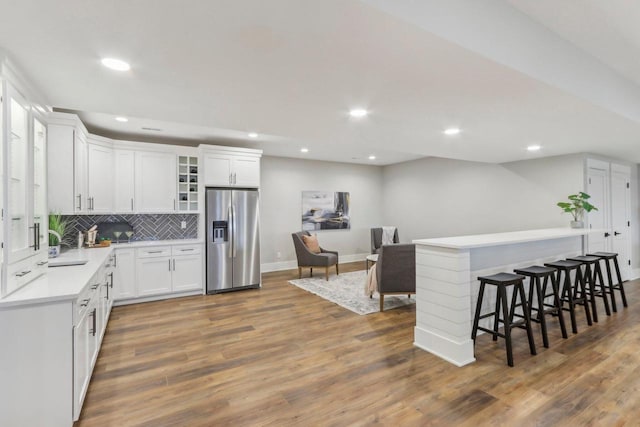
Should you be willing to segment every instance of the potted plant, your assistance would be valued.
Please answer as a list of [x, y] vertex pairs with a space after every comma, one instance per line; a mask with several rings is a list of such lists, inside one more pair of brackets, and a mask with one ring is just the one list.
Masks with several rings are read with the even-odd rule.
[[598, 209], [587, 201], [591, 196], [583, 192], [578, 192], [580, 193], [567, 196], [570, 202], [558, 202], [557, 205], [565, 212], [571, 213], [574, 220], [570, 222], [571, 228], [583, 228], [584, 224], [582, 220], [584, 212], [590, 212]]
[[57, 257], [60, 253], [60, 245], [62, 241], [65, 231], [67, 223], [66, 221], [62, 219], [62, 214], [51, 213], [49, 216], [49, 257], [53, 258]]

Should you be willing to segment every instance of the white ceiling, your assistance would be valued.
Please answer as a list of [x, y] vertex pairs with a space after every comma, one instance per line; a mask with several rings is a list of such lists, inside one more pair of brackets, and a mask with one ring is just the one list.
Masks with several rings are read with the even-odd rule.
[[[261, 148], [269, 155], [361, 163], [388, 164], [428, 156], [499, 162], [577, 152], [592, 152], [640, 162], [640, 150], [636, 150], [640, 123], [496, 61], [358, 0], [301, 1], [297, 0], [202, 0], [198, 1], [142, 0], [123, 2], [88, 0], [58, 0], [54, 2], [0, 0], [0, 46], [40, 89], [53, 107], [77, 111], [88, 127], [96, 133], [128, 139], [149, 139], [192, 143], [207, 142]], [[580, 31], [564, 34], [559, 30], [571, 27], [571, 20], [552, 25], [557, 2], [541, 1], [546, 7], [524, 7], [525, 1], [509, 0], [512, 4], [577, 45]], [[133, 70], [118, 74], [102, 67], [99, 60], [106, 55], [130, 61]], [[640, 72], [627, 63], [627, 68], [611, 59], [611, 67], [638, 83]], [[359, 121], [348, 118], [347, 111], [354, 106], [369, 108], [371, 116]], [[447, 126], [460, 126], [464, 133], [452, 139], [440, 133]], [[544, 146], [540, 153], [532, 154], [524, 149], [534, 142]], [[125, 125], [113, 119], [120, 114], [131, 118]], [[254, 141], [246, 136], [251, 130], [260, 134]], [[142, 127], [159, 128], [163, 131], [142, 131]], [[308, 155], [301, 155], [300, 147], [309, 147]], [[366, 159], [371, 153], [378, 157], [374, 162]]]

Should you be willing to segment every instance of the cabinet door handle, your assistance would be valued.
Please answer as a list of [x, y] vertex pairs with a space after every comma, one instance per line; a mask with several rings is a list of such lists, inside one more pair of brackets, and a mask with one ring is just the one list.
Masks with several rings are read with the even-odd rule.
[[237, 178], [236, 173], [233, 174], [234, 180], [234, 184], [237, 184]]
[[96, 284], [91, 287], [92, 290], [96, 290], [99, 286], [99, 284]]
[[169, 271], [171, 271], [171, 260], [168, 260], [169, 264]]
[[42, 266], [48, 264], [48, 261], [42, 261], [36, 264], [39, 266]]
[[109, 274], [110, 278], [110, 287], [113, 288], [114, 276], [113, 272], [112, 272]]
[[132, 213], [134, 209], [134, 201], [132, 197], [131, 199], [131, 209]]
[[175, 271], [175, 259], [173, 259], [173, 271]]
[[90, 299], [84, 299], [82, 303], [79, 305], [82, 307], [86, 307], [90, 301]]
[[181, 252], [191, 251], [195, 250], [192, 248], [188, 248], [190, 249], [180, 249]]
[[93, 323], [91, 332], [92, 336], [95, 336], [96, 334], [97, 321], [96, 317], [96, 308], [94, 308], [92, 314], [92, 323]]
[[162, 251], [160, 250], [156, 251], [147, 251], [147, 254], [151, 254], [162, 253]]
[[[117, 267], [117, 253], [114, 253], [113, 260], [113, 266], [116, 267]], [[113, 274], [112, 272], [111, 274]]]
[[106, 294], [105, 299], [108, 300], [109, 300], [109, 282], [105, 282], [104, 286], [106, 287]]
[[232, 184], [232, 175], [233, 174], [229, 173], [229, 184]]
[[26, 270], [28, 271], [23, 271], [19, 273], [16, 273], [15, 276], [18, 277], [22, 277], [32, 272], [30, 271], [32, 270]]
[[82, 195], [80, 194], [78, 194], [78, 210], [82, 210]]

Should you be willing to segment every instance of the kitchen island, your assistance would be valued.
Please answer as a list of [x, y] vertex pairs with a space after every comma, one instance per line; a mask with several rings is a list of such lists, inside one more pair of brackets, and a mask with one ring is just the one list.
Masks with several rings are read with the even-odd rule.
[[[471, 338], [471, 332], [479, 285], [477, 277], [502, 272], [513, 272], [513, 268], [520, 268], [583, 254], [586, 249], [585, 235], [603, 230], [554, 228], [490, 234], [413, 240], [416, 245], [416, 324], [414, 334], [414, 345], [438, 356], [458, 366], [462, 366], [474, 362], [474, 344]], [[495, 305], [495, 294], [485, 294], [483, 306], [485, 312]]]

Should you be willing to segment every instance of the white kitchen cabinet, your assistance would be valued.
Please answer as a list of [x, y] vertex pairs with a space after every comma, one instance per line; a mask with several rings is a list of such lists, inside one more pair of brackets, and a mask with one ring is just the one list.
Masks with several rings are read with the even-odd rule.
[[92, 214], [113, 213], [113, 196], [114, 184], [113, 161], [113, 148], [93, 142], [89, 142], [87, 148], [88, 179], [87, 182], [87, 211]]
[[135, 249], [125, 248], [117, 248], [114, 253], [113, 286], [113, 293], [114, 301], [133, 298], [137, 296], [136, 287], [136, 266]]
[[0, 296], [9, 294], [42, 274], [47, 257], [48, 220], [46, 200], [46, 127], [43, 120], [26, 99], [12, 86], [6, 81], [2, 81], [3, 91], [2, 113], [4, 126], [2, 135], [4, 152], [3, 170], [5, 174], [3, 178], [3, 191], [7, 203], [3, 210], [3, 264]]
[[156, 258], [148, 258], [138, 259], [136, 265], [136, 271], [138, 294], [139, 297], [162, 294], [171, 292], [171, 257], [158, 257]]
[[136, 302], [156, 296], [169, 297], [173, 294], [179, 294], [183, 295], [188, 292], [195, 295], [195, 291], [202, 292], [204, 272], [202, 249], [202, 244], [177, 244], [162, 246], [151, 246], [134, 249], [124, 248], [117, 248], [115, 255], [114, 285], [115, 299], [121, 304]]
[[203, 182], [205, 186], [243, 187], [256, 188], [260, 186], [260, 162], [261, 150], [218, 148], [220, 149], [212, 149], [208, 147], [202, 149], [203, 169]]
[[149, 213], [160, 212], [174, 212], [176, 209], [176, 194], [175, 190], [176, 164], [176, 154], [160, 152], [136, 152], [135, 157], [135, 211]]
[[73, 409], [73, 418], [78, 420], [82, 405], [90, 379], [89, 370], [89, 343], [92, 325], [93, 325], [93, 308], [89, 314], [89, 310], [83, 311], [76, 323], [73, 329]]
[[203, 259], [201, 253], [194, 253], [196, 254], [180, 255], [174, 255], [172, 262], [172, 279], [173, 291], [176, 292], [192, 290], [201, 290], [203, 286]]
[[135, 194], [134, 190], [135, 172], [135, 151], [115, 149], [114, 154], [114, 209], [116, 213], [134, 213], [134, 200]]
[[86, 130], [76, 115], [71, 114], [54, 112], [48, 116], [48, 163], [55, 166], [48, 169], [47, 173], [48, 181], [48, 203], [50, 211], [67, 215], [86, 213], [87, 206], [86, 202], [87, 194], [87, 141]]

